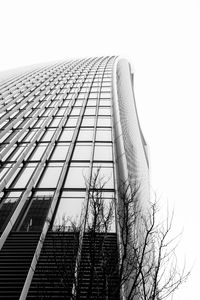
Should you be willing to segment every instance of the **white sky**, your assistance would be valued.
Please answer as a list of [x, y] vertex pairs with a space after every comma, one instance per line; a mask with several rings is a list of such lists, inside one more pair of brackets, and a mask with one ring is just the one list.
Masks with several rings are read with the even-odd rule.
[[134, 0], [130, 1], [104, 0], [99, 1], [91, 0], [24, 0], [0, 0], [0, 26], [1, 30], [0, 71], [6, 69], [38, 63], [65, 59], [104, 55], [120, 55], [126, 57], [133, 63], [135, 72], [135, 93], [139, 116], [142, 128], [150, 149], [152, 186], [161, 197], [162, 203], [168, 201], [171, 207], [175, 209], [174, 225], [177, 233], [184, 227], [184, 232], [178, 252], [180, 259], [185, 255], [188, 266], [194, 264], [192, 274], [187, 283], [178, 290], [173, 299], [178, 300], [199, 299], [199, 285], [200, 263], [199, 259], [200, 197], [199, 188], [200, 166], [199, 118], [200, 94], [200, 2], [196, 0]]

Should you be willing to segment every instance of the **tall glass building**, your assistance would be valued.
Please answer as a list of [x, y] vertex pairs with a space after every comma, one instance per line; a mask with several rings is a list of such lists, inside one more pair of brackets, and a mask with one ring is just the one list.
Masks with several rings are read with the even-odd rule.
[[[115, 57], [100, 57], [67, 61], [31, 67], [9, 76], [0, 82], [0, 253], [0, 299], [119, 299], [121, 292], [116, 289], [118, 275], [116, 270], [119, 248], [118, 218], [116, 216], [116, 207], [120, 205], [119, 189], [122, 182], [128, 181], [131, 185], [138, 181], [140, 185], [138, 198], [143, 208], [148, 201], [149, 189], [149, 166], [147, 146], [139, 124], [133, 92], [133, 76], [130, 65], [126, 60]], [[109, 266], [103, 269], [101, 256], [110, 257]], [[105, 296], [105, 285], [109, 287]], [[96, 210], [98, 213], [94, 222]]]

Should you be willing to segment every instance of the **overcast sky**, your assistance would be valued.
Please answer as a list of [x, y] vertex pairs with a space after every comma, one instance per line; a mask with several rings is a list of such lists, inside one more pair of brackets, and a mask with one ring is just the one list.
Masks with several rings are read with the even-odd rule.
[[178, 290], [173, 299], [178, 300], [199, 299], [199, 284], [200, 264], [199, 260], [200, 196], [199, 189], [200, 183], [200, 144], [199, 140], [200, 116], [200, 2], [193, 0], [136, 0], [127, 1], [107, 0], [72, 0], [24, 0], [0, 0], [0, 26], [1, 30], [0, 71], [37, 63], [83, 57], [105, 55], [120, 55], [127, 58], [133, 65], [135, 74], [134, 81], [136, 101], [141, 125], [146, 139], [149, 145], [151, 162], [151, 179], [152, 187], [157, 193], [161, 199], [161, 213], [165, 214], [163, 203], [168, 202], [175, 211], [174, 222], [175, 232], [179, 232], [184, 228], [183, 236], [179, 246], [178, 255], [182, 259], [185, 255], [188, 267], [194, 264], [192, 274], [187, 283]]

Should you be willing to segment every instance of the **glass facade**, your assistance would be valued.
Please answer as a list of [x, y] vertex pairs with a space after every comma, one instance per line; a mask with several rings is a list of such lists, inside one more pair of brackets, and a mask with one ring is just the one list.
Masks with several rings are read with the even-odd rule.
[[[112, 70], [115, 57], [103, 58], [89, 59], [58, 64], [31, 73], [25, 76], [21, 76], [2, 85], [0, 111], [1, 120], [0, 127], [0, 139], [1, 143], [0, 152], [1, 164], [0, 177], [1, 181], [0, 224], [0, 232], [4, 231], [12, 215], [15, 214], [16, 221], [11, 230], [30, 231], [41, 230], [55, 195], [59, 193], [51, 221], [53, 231], [64, 219], [80, 217], [80, 213], [83, 209], [87, 215], [91, 181], [99, 169], [101, 178], [105, 192], [115, 195], [114, 172], [115, 165], [113, 157], [112, 98]], [[16, 208], [22, 200], [21, 212]], [[20, 197], [12, 196], [20, 194]], [[36, 226], [35, 222], [41, 225]]]
[[[0, 83], [0, 267], [0, 299], [105, 299], [120, 300], [120, 293], [116, 286], [118, 278], [119, 246], [120, 237], [117, 210], [121, 208], [119, 188], [120, 183], [127, 180], [134, 183], [137, 179], [141, 184], [141, 204], [145, 198], [148, 179], [148, 160], [145, 141], [138, 122], [133, 93], [129, 62], [113, 57], [92, 58], [62, 62], [35, 68], [31, 71], [18, 75]], [[93, 297], [87, 297], [85, 283], [88, 279], [88, 270], [92, 268], [88, 258], [94, 251], [101, 251], [101, 258], [97, 260], [97, 273], [94, 282], [100, 280], [99, 285], [94, 284]], [[96, 297], [105, 281], [111, 295], [117, 290], [114, 297]], [[105, 260], [111, 271], [115, 270], [111, 276], [107, 268], [109, 280], [100, 279], [105, 275]], [[80, 295], [73, 293], [77, 282]], [[41, 273], [45, 278], [43, 286]], [[38, 292], [45, 293], [39, 296]], [[89, 247], [94, 247], [90, 252]], [[145, 178], [145, 184], [141, 181]]]

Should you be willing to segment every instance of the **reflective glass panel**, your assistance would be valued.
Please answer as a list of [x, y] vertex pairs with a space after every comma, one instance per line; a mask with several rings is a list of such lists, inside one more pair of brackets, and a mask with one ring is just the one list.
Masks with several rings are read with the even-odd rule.
[[94, 160], [106, 161], [107, 160], [112, 160], [112, 145], [98, 144], [95, 145]]
[[114, 189], [113, 172], [113, 168], [111, 167], [105, 167], [105, 163], [104, 165], [99, 164], [98, 166], [93, 167], [92, 176], [94, 176], [100, 168], [99, 175], [99, 177], [103, 184], [105, 189]]
[[74, 130], [72, 129], [73, 130], [65, 129], [64, 129], [61, 134], [60, 138], [58, 139], [61, 141], [71, 141], [73, 136]]
[[50, 130], [52, 129], [48, 129], [44, 135], [42, 139], [44, 141], [51, 141], [52, 138], [54, 134], [55, 130], [54, 129]]
[[90, 160], [91, 156], [91, 149], [92, 149], [90, 144], [76, 144], [75, 147], [74, 154], [73, 152], [72, 160]]
[[66, 188], [86, 188], [86, 182], [87, 184], [89, 174], [88, 173], [89, 168], [85, 166], [81, 167], [82, 166], [73, 167], [71, 166], [68, 172], [68, 173], [64, 186]]
[[83, 212], [84, 206], [84, 198], [77, 198], [79, 197], [73, 198], [65, 197], [61, 196], [61, 197], [58, 208], [56, 213], [55, 220], [53, 226], [53, 230], [60, 230], [62, 226], [62, 230], [68, 231], [69, 230], [74, 230], [74, 226], [75, 226], [79, 227], [81, 222], [81, 213]]
[[45, 144], [41, 144], [36, 147], [34, 152], [33, 153], [32, 157], [31, 155], [31, 160], [40, 160], [42, 156], [46, 149], [47, 145], [48, 144], [43, 143]]
[[111, 130], [112, 129], [105, 129], [101, 128], [103, 129], [98, 128], [96, 132], [96, 141], [102, 141], [106, 142], [108, 141], [112, 141]]
[[66, 158], [69, 147], [69, 144], [57, 144], [54, 149], [53, 155], [51, 156], [51, 160], [65, 160]]
[[94, 133], [93, 129], [89, 130], [85, 129], [82, 128], [79, 133], [78, 137], [78, 141], [92, 141], [93, 137], [93, 133]]
[[111, 119], [108, 117], [109, 118], [105, 117], [98, 117], [98, 119], [97, 126], [104, 127], [110, 127], [111, 125]]
[[39, 188], [56, 188], [59, 178], [62, 168], [60, 167], [55, 167], [47, 166], [47, 167], [43, 175], [42, 174], [42, 179], [40, 183], [39, 184]]
[[28, 164], [27, 166], [23, 168], [22, 172], [20, 173], [18, 179], [17, 177], [17, 181], [14, 183], [14, 187], [17, 188], [25, 188], [33, 173], [36, 167], [35, 163], [34, 165], [32, 164]]

